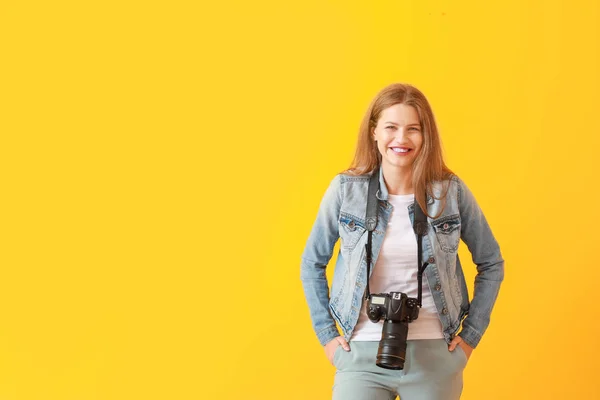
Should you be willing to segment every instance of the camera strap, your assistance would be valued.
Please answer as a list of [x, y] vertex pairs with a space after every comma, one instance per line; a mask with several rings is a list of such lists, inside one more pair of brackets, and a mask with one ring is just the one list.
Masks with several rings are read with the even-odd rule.
[[[365, 296], [365, 300], [369, 300], [371, 295], [369, 287], [370, 271], [372, 260], [372, 234], [377, 224], [378, 202], [376, 195], [379, 188], [379, 167], [373, 171], [369, 181], [367, 201], [366, 217], [365, 221], [368, 232], [368, 239], [366, 245], [367, 271], [366, 287]], [[422, 292], [422, 279], [423, 273], [429, 262], [425, 262], [421, 267], [422, 259], [422, 237], [427, 234], [428, 226], [425, 214], [418, 203], [415, 195], [414, 204], [414, 209], [413, 230], [417, 236], [418, 258], [418, 304], [421, 308]]]

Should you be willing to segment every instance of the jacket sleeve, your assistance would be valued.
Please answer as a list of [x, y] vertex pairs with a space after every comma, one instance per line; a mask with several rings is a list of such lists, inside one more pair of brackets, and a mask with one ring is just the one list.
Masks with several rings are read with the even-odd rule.
[[329, 311], [329, 288], [326, 276], [326, 267], [332, 256], [333, 249], [339, 237], [338, 224], [339, 213], [342, 200], [342, 189], [341, 175], [337, 174], [331, 181], [321, 200], [318, 212], [301, 257], [301, 279], [305, 296], [308, 305], [313, 328], [321, 344], [324, 345], [339, 335], [335, 322]]
[[489, 324], [491, 312], [498, 295], [501, 283], [504, 278], [504, 262], [497, 242], [494, 237], [485, 217], [477, 203], [472, 193], [462, 180], [458, 179], [459, 184], [458, 191], [458, 199], [461, 222], [461, 238], [467, 246], [471, 254], [473, 263], [476, 265], [477, 271], [474, 284], [474, 292], [467, 316], [463, 322], [461, 331], [458, 335], [468, 344], [475, 349]]

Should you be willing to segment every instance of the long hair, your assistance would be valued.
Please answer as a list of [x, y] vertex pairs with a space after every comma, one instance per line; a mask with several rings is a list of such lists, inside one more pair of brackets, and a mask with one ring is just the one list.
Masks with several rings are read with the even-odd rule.
[[[412, 178], [417, 202], [430, 218], [438, 218], [445, 206], [449, 180], [454, 173], [447, 167], [443, 159], [442, 149], [439, 134], [433, 113], [429, 103], [423, 93], [413, 86], [401, 83], [394, 83], [382, 89], [371, 102], [364, 116], [359, 129], [358, 140], [353, 161], [350, 167], [341, 173], [352, 175], [370, 174], [381, 166], [382, 157], [372, 136], [373, 131], [384, 109], [397, 104], [402, 104], [414, 107], [417, 111], [423, 137], [423, 145], [412, 166]], [[427, 214], [426, 193], [437, 199], [443, 199], [443, 203], [438, 214], [434, 216]], [[446, 182], [446, 189], [439, 198], [434, 196], [433, 185], [434, 181]]]

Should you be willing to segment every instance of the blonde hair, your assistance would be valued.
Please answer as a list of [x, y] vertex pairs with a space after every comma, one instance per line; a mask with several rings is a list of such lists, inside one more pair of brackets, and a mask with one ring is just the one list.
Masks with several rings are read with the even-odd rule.
[[[433, 181], [444, 182], [449, 180], [454, 174], [446, 165], [443, 159], [441, 143], [433, 112], [424, 94], [412, 85], [400, 83], [394, 83], [382, 89], [371, 102], [364, 116], [359, 129], [358, 139], [354, 159], [349, 168], [341, 173], [352, 175], [370, 174], [377, 168], [381, 166], [381, 155], [373, 138], [372, 133], [384, 109], [397, 104], [402, 104], [414, 107], [418, 113], [423, 137], [422, 147], [413, 164], [412, 173], [413, 185], [417, 202], [429, 217], [435, 218], [441, 214], [445, 205], [448, 186], [446, 182], [446, 189], [441, 197], [435, 197], [433, 191]], [[434, 216], [427, 214], [426, 199], [426, 193], [435, 198], [444, 200], [438, 215]]]

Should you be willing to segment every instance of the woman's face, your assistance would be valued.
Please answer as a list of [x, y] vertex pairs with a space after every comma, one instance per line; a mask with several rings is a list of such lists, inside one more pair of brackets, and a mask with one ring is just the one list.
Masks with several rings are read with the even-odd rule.
[[423, 138], [422, 130], [419, 121], [418, 111], [414, 107], [401, 104], [396, 104], [383, 110], [374, 130], [374, 137], [377, 142], [377, 146], [382, 156], [382, 164], [386, 164], [388, 168], [404, 170], [412, 168], [413, 163], [419, 153], [422, 146]]

